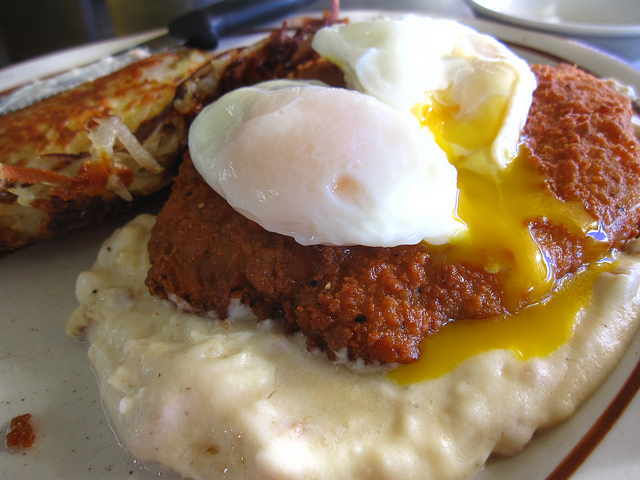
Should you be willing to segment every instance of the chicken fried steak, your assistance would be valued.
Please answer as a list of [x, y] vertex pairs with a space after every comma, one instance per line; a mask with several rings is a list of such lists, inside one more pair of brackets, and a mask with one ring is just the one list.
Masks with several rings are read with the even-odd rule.
[[[154, 295], [172, 300], [182, 307], [201, 314], [214, 312], [221, 318], [226, 317], [230, 299], [237, 296], [261, 318], [284, 317], [289, 331], [301, 330], [307, 337], [307, 347], [325, 349], [329, 354], [346, 348], [350, 357], [372, 362], [411, 362], [418, 358], [420, 342], [450, 320], [491, 318], [509, 311], [500, 274], [487, 271], [483, 265], [470, 262], [447, 262], [439, 249], [424, 244], [386, 248], [327, 246], [300, 246], [292, 238], [269, 232], [235, 211], [202, 180], [187, 155], [167, 204], [157, 218], [149, 246], [151, 266], [146, 283]], [[640, 186], [638, 181], [640, 145], [631, 124], [632, 111], [630, 101], [590, 75], [568, 66], [533, 66], [539, 84], [523, 136], [528, 152], [524, 160], [532, 163], [542, 172], [551, 191], [560, 199], [578, 201], [597, 219], [606, 249], [619, 247], [638, 234]], [[532, 218], [528, 226], [558, 278], [578, 270], [585, 262], [594, 260], [588, 236], [578, 235], [543, 218]]]

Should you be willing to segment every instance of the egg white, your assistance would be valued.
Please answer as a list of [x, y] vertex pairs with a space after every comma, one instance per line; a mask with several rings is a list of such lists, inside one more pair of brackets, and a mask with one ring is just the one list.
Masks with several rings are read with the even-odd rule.
[[[487, 155], [477, 155], [477, 147], [467, 145], [455, 138], [447, 141], [457, 156], [474, 157], [470, 166], [478, 170], [489, 171], [505, 168], [517, 153], [519, 136], [526, 120], [536, 85], [536, 80], [527, 63], [495, 39], [454, 21], [411, 15], [395, 20], [384, 19], [337, 25], [321, 29], [314, 37], [312, 46], [322, 56], [333, 62], [344, 71], [348, 87], [373, 96], [399, 110], [408, 111], [421, 104], [436, 102], [452, 114], [452, 118], [444, 118], [443, 122], [456, 122], [478, 129], [497, 130], [491, 137]], [[498, 109], [497, 120], [487, 118], [487, 113], [493, 108]], [[428, 115], [438, 114], [429, 110]]]
[[469, 168], [490, 174], [507, 166], [516, 155], [520, 132], [526, 120], [536, 82], [527, 64], [494, 39], [452, 21], [410, 16], [400, 19], [341, 24], [321, 29], [314, 37], [313, 48], [343, 69], [350, 90], [330, 88], [313, 82], [274, 81], [235, 90], [203, 110], [192, 125], [188, 142], [194, 164], [209, 185], [227, 200], [233, 208], [270, 231], [290, 236], [301, 244], [358, 245], [381, 247], [420, 243], [444, 244], [465, 227], [456, 214], [458, 191], [456, 168]]
[[281, 80], [234, 90], [202, 111], [190, 127], [189, 148], [195, 166], [209, 185], [226, 199], [233, 208], [270, 231], [292, 236], [301, 244], [388, 246], [418, 243], [424, 239], [436, 244], [445, 242], [462, 226], [454, 217], [457, 196], [456, 171], [443, 152], [409, 112], [399, 111], [363, 93], [314, 84]]

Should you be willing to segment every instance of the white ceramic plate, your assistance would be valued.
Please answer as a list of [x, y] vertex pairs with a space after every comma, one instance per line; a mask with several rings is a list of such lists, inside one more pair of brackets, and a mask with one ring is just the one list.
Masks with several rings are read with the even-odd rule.
[[[124, 224], [129, 218], [121, 218], [93, 228], [41, 243], [0, 258], [0, 427], [5, 428], [12, 417], [28, 412], [32, 414], [38, 437], [37, 446], [23, 453], [10, 453], [0, 449], [0, 477], [4, 480], [58, 479], [69, 480], [148, 480], [158, 477], [158, 472], [139, 465], [118, 444], [104, 416], [95, 379], [87, 360], [86, 347], [67, 337], [64, 332], [66, 321], [76, 305], [74, 288], [77, 275], [92, 265], [101, 243], [116, 227]], [[640, 333], [612, 375], [572, 419], [551, 431], [538, 435], [524, 452], [511, 458], [491, 461], [473, 480], [611, 480], [637, 480], [640, 476], [640, 428], [640, 395], [636, 394], [640, 386]], [[552, 62], [563, 60], [577, 64], [601, 77], [613, 77], [640, 90], [640, 72], [607, 56], [574, 43], [514, 28], [470, 19], [466, 23], [502, 39], [532, 62]], [[254, 41], [252, 37], [225, 40], [220, 48], [229, 48], [243, 41]], [[371, 12], [348, 12], [352, 19], [371, 16]], [[38, 61], [30, 63], [31, 75], [39, 76]], [[161, 478], [172, 480], [177, 478], [165, 473]], [[0, 70], [0, 92], [3, 77]]]
[[640, 6], [636, 0], [477, 0], [466, 0], [470, 7], [482, 15], [515, 25], [568, 35], [591, 36], [640, 36]]

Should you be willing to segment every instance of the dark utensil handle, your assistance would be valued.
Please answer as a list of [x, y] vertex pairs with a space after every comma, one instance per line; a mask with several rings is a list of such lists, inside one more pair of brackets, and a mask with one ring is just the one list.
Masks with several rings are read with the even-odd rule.
[[298, 8], [316, 1], [317, 0], [223, 0], [202, 9], [191, 12], [170, 23], [169, 32], [173, 35], [184, 40], [191, 46], [204, 49], [212, 49], [216, 47], [220, 36], [226, 33], [240, 30], [259, 23], [268, 22], [282, 17]]

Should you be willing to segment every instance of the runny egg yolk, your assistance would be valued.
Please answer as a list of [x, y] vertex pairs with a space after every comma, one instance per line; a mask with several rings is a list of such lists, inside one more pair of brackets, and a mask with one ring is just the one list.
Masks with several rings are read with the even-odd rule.
[[577, 202], [563, 202], [552, 194], [527, 156], [527, 151], [521, 147], [518, 157], [505, 168], [489, 172], [476, 170], [472, 162], [477, 158], [491, 155], [490, 148], [502, 122], [506, 102], [504, 98], [488, 98], [472, 118], [459, 118], [456, 106], [449, 107], [431, 97], [425, 104], [414, 107], [413, 112], [423, 126], [433, 134], [436, 142], [447, 154], [450, 162], [457, 167], [459, 192], [457, 216], [467, 226], [455, 235], [448, 244], [440, 248], [449, 262], [469, 262], [484, 265], [487, 271], [498, 274], [506, 288], [505, 299], [507, 310], [514, 312], [524, 303], [540, 301], [554, 287], [556, 275], [530, 231], [530, 223], [538, 219], [545, 219], [553, 224], [565, 226], [572, 234], [589, 238], [589, 233], [597, 229], [597, 221]]
[[570, 339], [573, 334], [578, 311], [589, 304], [594, 283], [600, 274], [613, 269], [615, 263], [609, 262], [594, 263], [562, 283], [557, 292], [546, 300], [526, 308], [514, 315], [506, 315], [496, 318], [481, 320], [450, 322], [435, 334], [423, 341], [420, 357], [416, 362], [401, 366], [389, 372], [388, 377], [401, 384], [406, 384], [436, 378], [452, 370], [465, 360], [475, 355], [495, 349], [507, 349], [522, 360], [549, 355]]
[[[451, 99], [450, 88], [441, 92], [427, 92], [425, 96], [425, 102], [416, 104], [412, 109], [412, 113], [420, 120], [421, 124], [432, 132], [438, 145], [449, 155], [450, 159], [454, 158], [461, 153], [471, 153], [466, 162], [472, 161], [478, 154], [473, 152], [482, 152], [483, 157], [491, 157], [490, 148], [499, 134], [506, 114], [508, 99], [502, 95], [490, 95], [473, 111], [473, 115], [464, 115], [461, 111], [461, 106]], [[492, 164], [490, 158], [485, 158], [487, 164]]]
[[[468, 168], [468, 156], [455, 154], [449, 139], [453, 139], [478, 155], [487, 155], [491, 142], [490, 133], [496, 129], [490, 122], [499, 122], [503, 102], [499, 100], [483, 107], [486, 115], [483, 129], [469, 128], [469, 121], [456, 122], [455, 110], [447, 111], [443, 105], [422, 105], [414, 109], [424, 126], [431, 130], [440, 146], [448, 153], [450, 161], [458, 167], [458, 216], [467, 228], [454, 236], [448, 245], [436, 248], [446, 261], [483, 265], [487, 271], [497, 274], [504, 289], [504, 302], [509, 313], [498, 318], [450, 322], [422, 342], [420, 358], [414, 363], [394, 369], [389, 376], [400, 383], [411, 383], [440, 376], [471, 356], [494, 349], [508, 349], [521, 359], [550, 354], [571, 338], [578, 311], [589, 303], [594, 282], [599, 274], [612, 267], [610, 261], [591, 265], [559, 283], [554, 270], [530, 231], [530, 222], [543, 218], [556, 225], [562, 225], [572, 233], [586, 239], [588, 260], [599, 258], [607, 246], [597, 241], [598, 222], [577, 202], [565, 202], [552, 195], [533, 165], [526, 157], [527, 151], [522, 147], [518, 156], [506, 169], [488, 174]], [[464, 135], [451, 134], [459, 131], [467, 131]], [[520, 309], [524, 303], [531, 306]]]
[[505, 301], [507, 309], [512, 312], [518, 309], [523, 301], [528, 304], [542, 300], [554, 286], [557, 278], [554, 270], [530, 231], [530, 222], [543, 217], [554, 225], [562, 225], [572, 233], [590, 239], [588, 234], [597, 228], [597, 221], [576, 202], [564, 202], [553, 196], [532, 166], [523, 159], [517, 159], [505, 170], [493, 176], [482, 174], [463, 168], [458, 171], [459, 196], [458, 215], [468, 228], [456, 237], [443, 249], [448, 261], [482, 263], [487, 271], [498, 273], [505, 288]]

